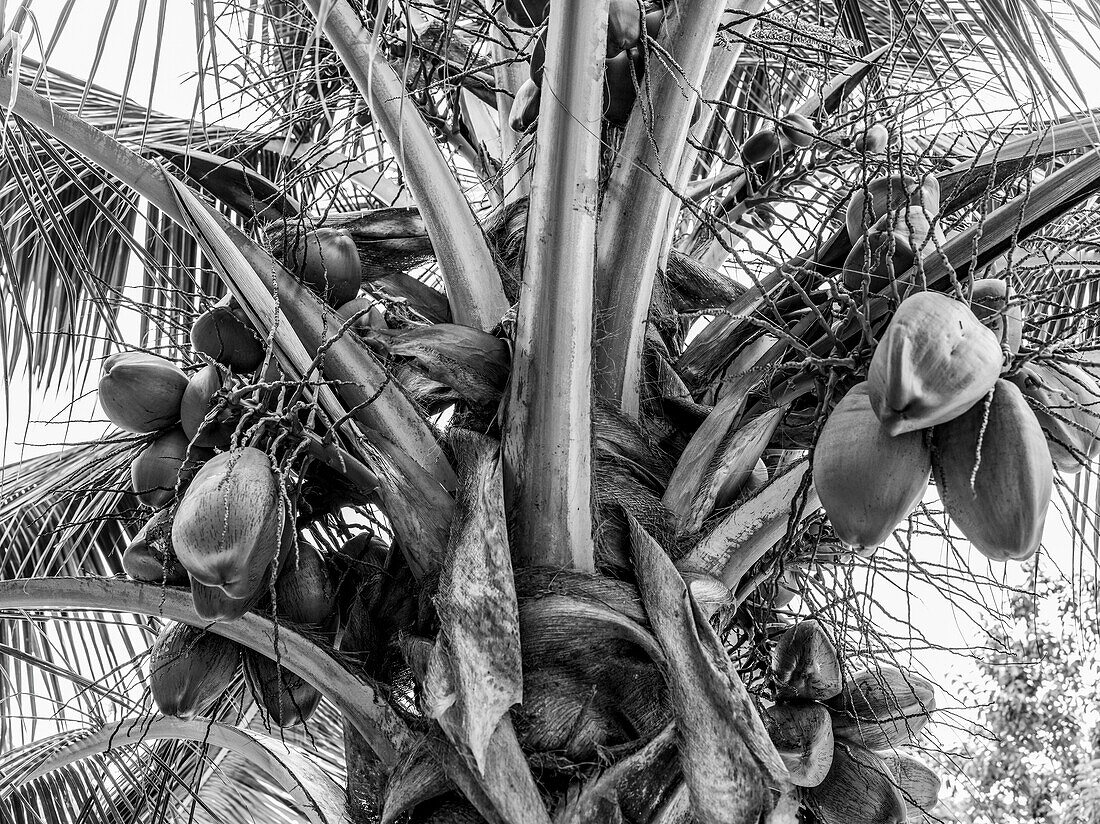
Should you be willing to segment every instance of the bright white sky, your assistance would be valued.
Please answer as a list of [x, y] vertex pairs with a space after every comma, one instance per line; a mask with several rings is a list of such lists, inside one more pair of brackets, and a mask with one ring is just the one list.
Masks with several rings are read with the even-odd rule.
[[[102, 417], [94, 407], [94, 396], [89, 394], [71, 410], [66, 409], [73, 393], [69, 387], [60, 388], [56, 397], [30, 391], [25, 380], [17, 380], [10, 393], [13, 405], [3, 426], [5, 454], [0, 464], [51, 450], [50, 444], [94, 438], [103, 431], [104, 425], [80, 422]], [[194, 20], [190, 3], [175, 0], [167, 4], [166, 31], [171, 33], [164, 44], [154, 96], [154, 107], [166, 113], [190, 117], [195, 99], [195, 83], [187, 77], [197, 71]], [[912, 613], [926, 633], [943, 646], [960, 647], [979, 641], [972, 626], [962, 625], [937, 593], [918, 589], [909, 593], [910, 605], [900, 593], [883, 595], [897, 616]], [[70, 21], [52, 60], [55, 66], [82, 78], [88, 76], [108, 2], [81, 2], [76, 4]], [[122, 90], [126, 58], [129, 54], [138, 0], [119, 0], [114, 28], [108, 33], [103, 61], [94, 80], [99, 84], [117, 90]], [[919, 662], [930, 670], [937, 683], [948, 693], [953, 692], [948, 673], [969, 679], [968, 668], [956, 657], [930, 652], [920, 654]], [[143, 103], [148, 97], [151, 74], [153, 38], [144, 38], [129, 96]], [[1070, 557], [1070, 540], [1059, 516], [1053, 513], [1049, 519], [1045, 545], [1051, 557], [1065, 568]], [[990, 565], [975, 551], [970, 562], [1020, 585], [1026, 584], [1018, 566]], [[53, 31], [60, 1], [34, 5], [44, 33]], [[1082, 84], [1100, 98], [1100, 75], [1082, 57], [1072, 61], [1083, 77], [1093, 78]], [[916, 548], [918, 557], [946, 562], [946, 549], [929, 539]], [[145, 20], [146, 31], [155, 26], [155, 18]], [[949, 730], [941, 730], [944, 738], [954, 738]], [[28, 48], [29, 54], [38, 55], [38, 48]], [[149, 4], [152, 16], [159, 4]]]

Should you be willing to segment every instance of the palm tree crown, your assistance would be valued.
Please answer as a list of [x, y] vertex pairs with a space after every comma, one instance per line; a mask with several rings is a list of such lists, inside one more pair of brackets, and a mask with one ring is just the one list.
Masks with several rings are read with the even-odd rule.
[[[0, 181], [0, 356], [7, 384], [24, 369], [38, 386], [95, 387], [98, 408], [112, 423], [105, 435], [7, 465], [0, 480], [0, 808], [15, 821], [688, 822], [935, 820], [951, 814], [939, 777], [957, 770], [936, 730], [938, 685], [921, 674], [919, 617], [899, 621], [883, 588], [927, 592], [964, 616], [979, 615], [1002, 564], [1036, 555], [1052, 501], [1068, 516], [1073, 546], [1094, 552], [1100, 377], [1095, 345], [1097, 130], [1071, 59], [1088, 10], [993, 1], [906, 8], [858, 0], [796, 9], [768, 2], [370, 0], [195, 3], [202, 94], [196, 119], [174, 118], [50, 66], [73, 4], [42, 32], [28, 2], [0, 20], [0, 102], [6, 114]], [[141, 37], [173, 49], [164, 13], [140, 2], [125, 87], [131, 86]], [[921, 550], [937, 541], [951, 557], [936, 564]]]

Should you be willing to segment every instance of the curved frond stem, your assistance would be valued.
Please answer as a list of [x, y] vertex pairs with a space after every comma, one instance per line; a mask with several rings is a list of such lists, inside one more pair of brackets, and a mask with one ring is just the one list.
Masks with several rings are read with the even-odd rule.
[[307, 681], [335, 704], [370, 745], [383, 764], [393, 764], [399, 751], [411, 740], [411, 732], [398, 715], [372, 686], [350, 671], [328, 651], [289, 626], [279, 625], [278, 630], [271, 619], [252, 613], [232, 621], [209, 622], [197, 614], [189, 591], [115, 578], [83, 578], [56, 577], [6, 580], [0, 583], [0, 610], [11, 611], [45, 610], [89, 610], [126, 612], [160, 617], [203, 628], [278, 662], [283, 667]]
[[659, 40], [672, 61], [650, 60], [649, 98], [641, 98], [630, 119], [606, 188], [598, 236], [596, 297], [599, 324], [595, 352], [595, 381], [597, 392], [629, 415], [636, 416], [639, 412], [642, 346], [657, 266], [665, 234], [653, 227], [665, 227], [689, 131], [692, 112], [710, 55], [713, 39], [727, 4], [714, 2], [677, 5]]
[[495, 262], [471, 208], [433, 138], [392, 68], [378, 52], [376, 40], [347, 3], [308, 0], [308, 5], [344, 63], [391, 146], [412, 193], [421, 210], [444, 279], [453, 317], [457, 323], [488, 330], [496, 326], [509, 307]]
[[[195, 199], [196, 209], [184, 214], [179, 194], [189, 192], [183, 185], [109, 136], [26, 88], [22, 88], [12, 112], [37, 126], [84, 157], [105, 169], [186, 229], [197, 230], [196, 219], [206, 227], [201, 233], [208, 245], [222, 237], [228, 242], [208, 249], [228, 287], [241, 302], [257, 330], [272, 331], [276, 345], [305, 376], [312, 361], [305, 352], [325, 344], [325, 376], [338, 384], [346, 410], [324, 386], [318, 395], [331, 419], [348, 421], [348, 414], [361, 424], [372, 444], [388, 459], [390, 471], [375, 470], [391, 490], [395, 512], [405, 511], [400, 502], [415, 503], [422, 513], [438, 513], [433, 525], [405, 537], [407, 543], [435, 556], [446, 544], [446, 526], [453, 503], [446, 491], [454, 488], [456, 477], [431, 428], [408, 398], [396, 387], [367, 347], [348, 334], [328, 341], [326, 332], [334, 326], [329, 317], [331, 311], [266, 251], [230, 223], [219, 211]], [[9, 98], [11, 79], [0, 77], [0, 102]], [[241, 257], [248, 261], [251, 273], [238, 264]], [[351, 444], [359, 443], [354, 430], [349, 430]], [[358, 456], [371, 463], [372, 456]]]
[[[214, 746], [239, 756], [274, 779], [278, 786], [289, 794], [304, 812], [310, 824], [344, 824], [351, 821], [347, 814], [345, 792], [328, 774], [297, 748], [271, 736], [208, 718], [187, 719], [168, 717], [131, 716], [106, 724], [57, 751], [7, 788], [9, 792], [24, 784], [29, 783], [89, 757], [154, 740], [174, 740], [191, 741]], [[0, 789], [0, 799], [6, 794]]]

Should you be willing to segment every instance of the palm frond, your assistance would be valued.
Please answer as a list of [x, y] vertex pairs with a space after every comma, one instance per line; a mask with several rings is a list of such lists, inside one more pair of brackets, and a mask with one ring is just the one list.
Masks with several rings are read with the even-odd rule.
[[[248, 792], [245, 801], [255, 803], [262, 797], [277, 799], [301, 812], [311, 824], [340, 824], [346, 821], [344, 791], [306, 754], [275, 737], [208, 718], [184, 719], [129, 716], [99, 727], [67, 732], [45, 740], [40, 740], [7, 754], [4, 759], [4, 780], [0, 787], [0, 799], [26, 785], [91, 758], [99, 758], [112, 752], [158, 740], [173, 740], [194, 742], [203, 748], [219, 748], [241, 759], [266, 775], [267, 782], [254, 775], [254, 783], [261, 787], [268, 783], [268, 793]], [[240, 800], [240, 787], [236, 794], [219, 793], [217, 798]], [[294, 816], [284, 809], [278, 819], [293, 820]], [[213, 807], [209, 799], [204, 799], [207, 806]]]

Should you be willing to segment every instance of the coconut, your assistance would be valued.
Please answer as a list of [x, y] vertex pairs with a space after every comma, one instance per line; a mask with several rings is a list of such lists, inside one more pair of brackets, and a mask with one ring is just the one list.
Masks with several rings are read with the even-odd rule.
[[99, 404], [113, 424], [129, 432], [142, 434], [155, 432], [179, 422], [182, 399], [188, 383], [187, 374], [166, 359], [140, 352], [126, 352], [113, 355], [104, 361], [103, 372], [99, 382]]
[[279, 666], [273, 661], [255, 652], [247, 651], [243, 654], [245, 680], [254, 698], [261, 707], [270, 722], [284, 728], [294, 726], [306, 722], [320, 703], [321, 693], [299, 676]]
[[245, 319], [243, 313], [231, 298], [227, 297], [197, 318], [192, 326], [190, 336], [192, 347], [195, 351], [206, 356], [238, 373], [254, 372], [263, 362], [265, 352], [264, 342]]
[[285, 266], [304, 283], [320, 295], [332, 306], [341, 306], [356, 297], [362, 284], [361, 266], [357, 247], [353, 238], [344, 230], [326, 227], [307, 232], [291, 231], [284, 234], [282, 248], [277, 250]]
[[164, 583], [170, 586], [179, 586], [188, 584], [187, 572], [175, 557], [171, 544], [171, 513], [167, 510], [161, 510], [150, 517], [125, 550], [122, 557], [122, 566], [127, 575], [134, 580], [155, 583]]
[[215, 634], [183, 624], [168, 623], [158, 634], [151, 651], [149, 661], [149, 676], [152, 698], [163, 715], [190, 718], [203, 714], [216, 702], [231, 685], [239, 663], [239, 648], [231, 642]]
[[889, 435], [894, 436], [952, 421], [987, 394], [997, 380], [1002, 364], [1002, 352], [996, 336], [976, 318], [966, 305], [940, 293], [919, 291], [901, 303], [876, 349], [868, 373], [868, 392], [873, 409]]
[[191, 377], [183, 397], [181, 409], [181, 424], [185, 433], [194, 445], [201, 447], [216, 447], [224, 449], [229, 446], [236, 423], [234, 414], [223, 403], [211, 420], [207, 421], [207, 417], [218, 404], [216, 396], [225, 386], [225, 376], [218, 366], [211, 364], [200, 370]]
[[207, 450], [193, 447], [181, 427], [174, 427], [145, 448], [131, 464], [131, 484], [140, 501], [152, 507], [160, 507], [172, 500], [178, 485], [186, 484], [189, 475], [212, 454]]
[[840, 540], [857, 547], [877, 547], [888, 537], [898, 524], [918, 506], [928, 486], [931, 466], [931, 456], [922, 431], [906, 432], [892, 438], [885, 430], [872, 409], [866, 381], [851, 389], [834, 409], [827, 420], [815, 449], [813, 467], [814, 484], [822, 504]]
[[279, 548], [280, 518], [286, 515], [281, 511], [279, 487], [266, 454], [253, 447], [244, 447], [217, 455], [209, 461], [195, 477], [180, 503], [173, 522], [172, 539], [178, 557], [193, 579], [206, 586], [219, 587], [232, 599], [245, 599], [256, 593]]
[[1053, 473], [1051, 457], [1041, 426], [1017, 386], [1004, 380], [997, 380], [991, 399], [978, 401], [966, 413], [935, 429], [933, 437], [933, 475], [948, 514], [976, 548], [992, 560], [1026, 560], [1039, 548], [1053, 487]]

